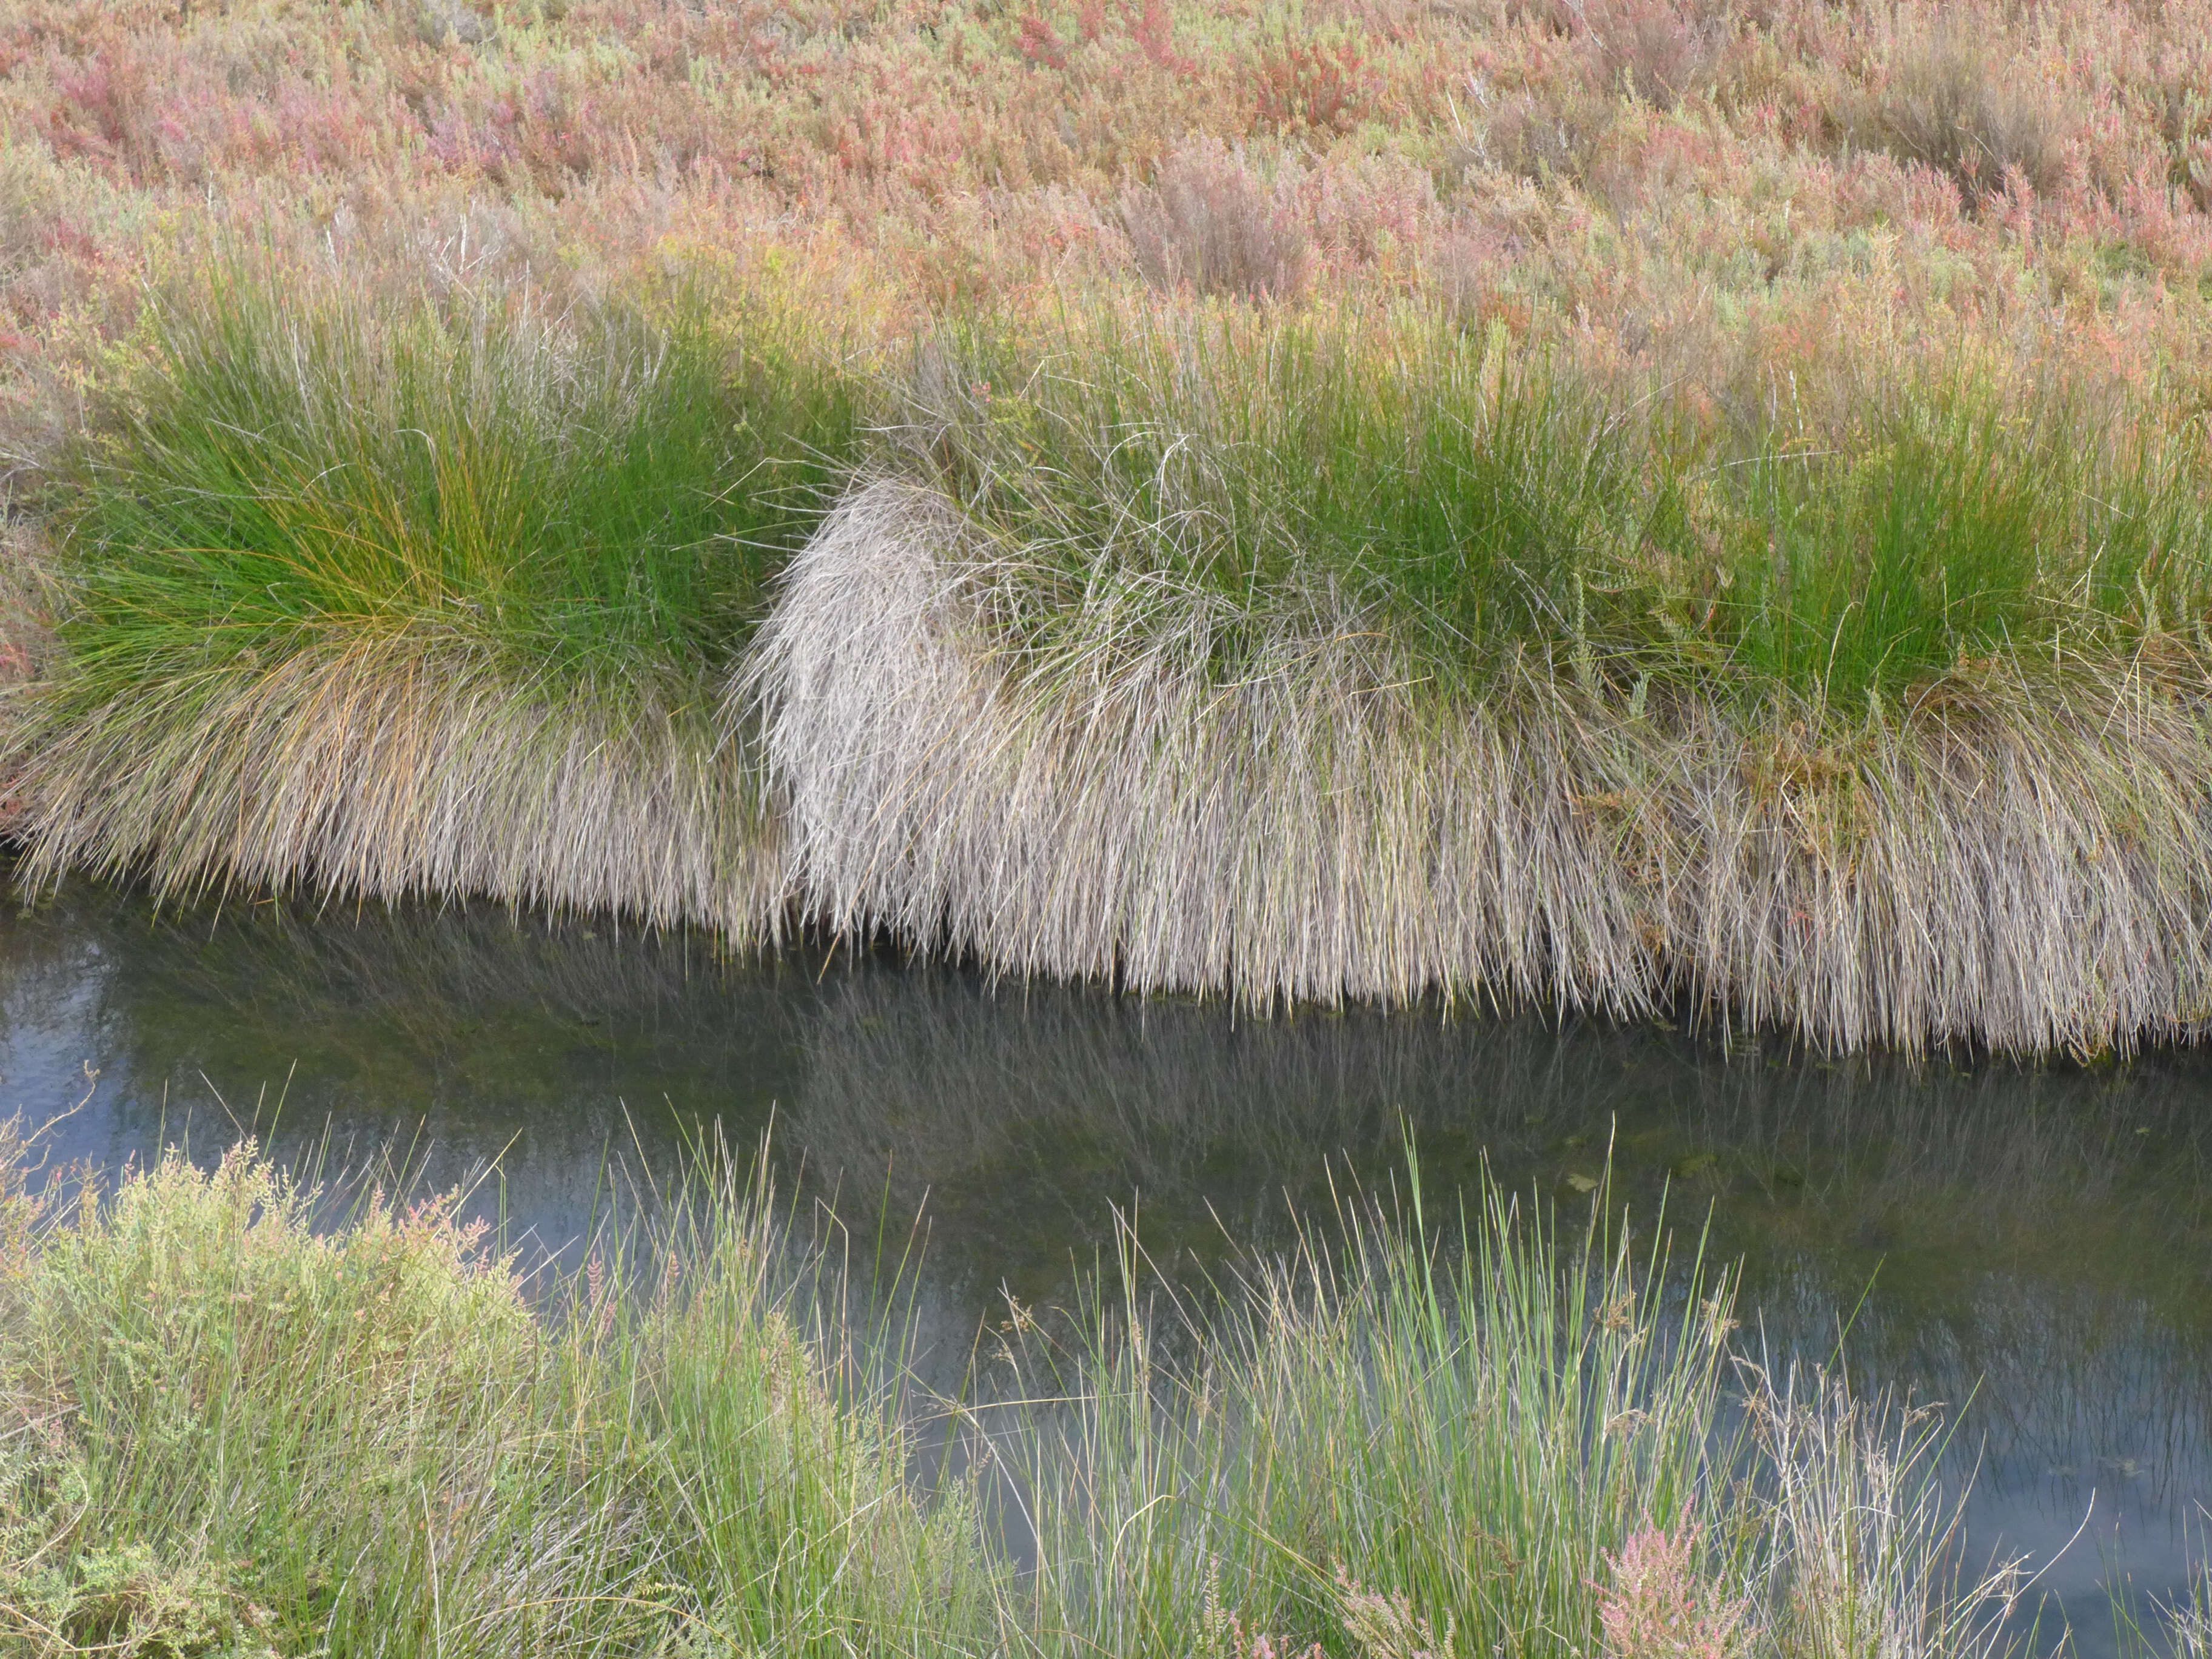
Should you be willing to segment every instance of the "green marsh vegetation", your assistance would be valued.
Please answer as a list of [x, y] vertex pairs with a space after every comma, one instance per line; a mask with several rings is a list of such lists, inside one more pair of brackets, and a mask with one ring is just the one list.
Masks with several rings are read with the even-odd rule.
[[61, 1655], [726, 1653], [975, 1650], [994, 1583], [956, 1492], [925, 1506], [902, 1490], [896, 1402], [834, 1358], [842, 1339], [776, 1271], [772, 1212], [739, 1176], [665, 1214], [651, 1261], [605, 1238], [571, 1285], [540, 1285], [447, 1200], [403, 1202], [363, 1182], [342, 1200], [287, 1179], [246, 1145], [204, 1173], [176, 1157], [125, 1175], [112, 1194], [66, 1206], [9, 1192], [0, 1626], [12, 1651]]
[[143, 381], [120, 391], [77, 467], [83, 486], [67, 519], [88, 612], [72, 654], [95, 677], [112, 667], [115, 690], [130, 690], [155, 672], [282, 647], [288, 637], [354, 631], [456, 636], [546, 684], [599, 688], [711, 671], [741, 644], [777, 556], [799, 544], [850, 441], [854, 399], [836, 373], [751, 319], [715, 319], [705, 301], [672, 294], [654, 314], [617, 306], [558, 316], [526, 297], [421, 294], [374, 306], [331, 283], [281, 289], [245, 269], [220, 269], [154, 313], [154, 367]]
[[711, 918], [742, 935], [757, 921], [758, 788], [744, 738], [720, 720], [714, 687], [757, 618], [763, 585], [811, 522], [856, 422], [854, 391], [841, 369], [768, 316], [730, 317], [690, 294], [560, 313], [526, 295], [368, 295], [305, 274], [280, 287], [243, 259], [178, 283], [151, 308], [145, 362], [106, 399], [66, 469], [52, 527], [67, 597], [56, 629], [65, 666], [39, 690], [17, 742], [43, 859], [118, 870], [149, 864], [163, 885], [192, 886], [242, 873], [265, 881], [316, 880], [373, 892], [483, 890], [558, 904], [621, 907], [665, 921]]
[[[1342, 1221], [1223, 1284], [1217, 1309], [1153, 1294], [1134, 1238], [1068, 1316], [1011, 1307], [964, 1401], [926, 1399], [902, 1378], [913, 1330], [897, 1299], [865, 1291], [841, 1247], [794, 1246], [790, 1217], [743, 1168], [702, 1169], [650, 1224], [599, 1238], [565, 1278], [528, 1273], [447, 1200], [410, 1203], [360, 1182], [348, 1198], [289, 1180], [244, 1145], [208, 1172], [173, 1157], [124, 1174], [111, 1193], [9, 1188], [0, 1358], [0, 1588], [10, 1642], [39, 1655], [483, 1652], [1261, 1655], [1306, 1650], [1382, 1659], [1465, 1651], [1616, 1655], [1994, 1655], [2017, 1574], [1963, 1572], [1951, 1502], [1930, 1480], [1933, 1420], [1853, 1401], [1831, 1380], [1772, 1374], [1742, 1360], [1725, 1272], [1668, 1272], [1662, 1246], [1583, 1230], [1491, 1190], [1440, 1236], [1413, 1181], [1395, 1208], [1348, 1195]], [[949, 1423], [972, 1454], [965, 1477], [918, 1455]], [[1009, 1528], [1034, 1553], [1024, 1570], [1003, 1552]]]
[[1422, 301], [1328, 306], [1074, 291], [1034, 316], [941, 319], [899, 354], [855, 346], [799, 297], [751, 281], [543, 311], [513, 295], [420, 287], [374, 307], [337, 283], [251, 262], [209, 267], [150, 311], [144, 350], [48, 482], [56, 660], [9, 699], [9, 820], [41, 878], [70, 866], [150, 873], [166, 891], [240, 882], [389, 898], [470, 895], [708, 927], [744, 945], [809, 926], [979, 959], [995, 970], [1286, 1002], [1526, 1002], [1636, 1017], [1686, 1002], [1718, 1024], [1789, 1027], [1822, 1046], [2099, 1050], [2192, 1032], [2212, 994], [2202, 621], [2212, 573], [2203, 435], [2001, 360], [1862, 364], [1851, 394], [1729, 412], [1681, 381], [1607, 380], [1504, 326]]
[[[1340, 14], [1170, 0], [1098, 6], [879, 0], [763, 22], [750, 2], [193, 7], [29, 1], [0, 94], [0, 441], [10, 507], [0, 545], [0, 812], [45, 875], [68, 866], [355, 896], [472, 895], [708, 927], [746, 943], [809, 925], [1050, 975], [1244, 1000], [1534, 1004], [1787, 1029], [1820, 1046], [2099, 1052], [2196, 1034], [2212, 1000], [2206, 818], [2204, 411], [2212, 406], [2212, 68], [2205, 4], [1820, 0], [1384, 0]], [[713, 297], [705, 325], [667, 296], [691, 283]]]
[[1625, 692], [1636, 684], [1758, 702], [1778, 695], [1852, 719], [1974, 659], [2113, 652], [2191, 625], [2211, 580], [2212, 525], [2201, 500], [2202, 434], [2145, 429], [2062, 386], [2019, 382], [1988, 363], [1864, 365], [1842, 410], [1770, 410], [1758, 419], [1703, 422], [1679, 406], [1680, 384], [1655, 384], [1633, 398], [1577, 371], [1564, 353], [1518, 346], [1502, 322], [1480, 326], [1421, 306], [1284, 315], [1231, 306], [1187, 312], [1104, 304], [1067, 313], [1041, 338], [980, 338], [924, 363], [912, 407], [914, 443], [1038, 594], [1008, 618], [1033, 650], [1086, 623], [1127, 620], [1140, 632], [1122, 654], [1147, 649], [1161, 605], [1131, 611], [1122, 591], [1161, 589], [1217, 616], [1215, 678], [1231, 680], [1270, 629], [1373, 624], [1392, 657], [1427, 683], [1480, 695], [1510, 684], [1508, 665], [1525, 657]]
[[1671, 1273], [1662, 1246], [1637, 1248], [1596, 1220], [1583, 1231], [1486, 1184], [1477, 1212], [1452, 1218], [1455, 1245], [1430, 1237], [1417, 1173], [1395, 1213], [1347, 1200], [1338, 1243], [1313, 1233], [1237, 1279], [1226, 1308], [1149, 1319], [1136, 1300], [1080, 1326], [1090, 1339], [1048, 1374], [1066, 1391], [1028, 1481], [1040, 1547], [1034, 1587], [1042, 1625], [1077, 1632], [1081, 1651], [1407, 1655], [1470, 1650], [1646, 1652], [1997, 1652], [2018, 1579], [2008, 1567], [1972, 1583], [1960, 1574], [1950, 1509], [1924, 1467], [1939, 1438], [1927, 1419], [1859, 1406], [1829, 1379], [1767, 1374], [1737, 1349], [1730, 1276], [1696, 1261]]

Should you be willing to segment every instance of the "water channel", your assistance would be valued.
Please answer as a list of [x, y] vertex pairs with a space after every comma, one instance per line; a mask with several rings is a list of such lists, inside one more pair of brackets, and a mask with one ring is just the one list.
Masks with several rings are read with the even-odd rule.
[[1954, 1458], [1979, 1463], [1968, 1516], [1974, 1547], [2056, 1555], [2042, 1583], [2089, 1659], [2117, 1649], [2107, 1586], [2123, 1583], [2139, 1605], [2177, 1593], [2212, 1538], [2212, 1051], [2163, 1052], [2121, 1064], [1838, 1061], [1657, 1025], [1357, 1011], [1255, 1021], [1218, 1005], [1122, 999], [1081, 988], [991, 986], [973, 973], [852, 951], [727, 960], [708, 943], [475, 908], [325, 911], [289, 902], [157, 908], [128, 889], [73, 884], [28, 903], [0, 865], [0, 1109], [40, 1119], [83, 1101], [56, 1130], [57, 1156], [112, 1167], [179, 1140], [209, 1159], [249, 1127], [283, 1151], [327, 1145], [339, 1160], [395, 1147], [439, 1186], [496, 1164], [480, 1192], [548, 1244], [577, 1237], [605, 1205], [609, 1166], [674, 1168], [687, 1132], [712, 1121], [742, 1145], [768, 1131], [786, 1180], [854, 1219], [920, 1220], [933, 1316], [953, 1327], [994, 1316], [1006, 1292], [1048, 1306], [1112, 1241], [1115, 1206], [1137, 1204], [1140, 1237], [1167, 1271], [1204, 1267], [1327, 1202], [1328, 1166], [1387, 1182], [1411, 1133], [1431, 1192], [1490, 1168], [1507, 1182], [1580, 1207], [1611, 1156], [1614, 1201], [1696, 1228], [1743, 1265], [1743, 1317], [1777, 1351], [1841, 1357], [1862, 1389], [1894, 1384], [1960, 1413]]

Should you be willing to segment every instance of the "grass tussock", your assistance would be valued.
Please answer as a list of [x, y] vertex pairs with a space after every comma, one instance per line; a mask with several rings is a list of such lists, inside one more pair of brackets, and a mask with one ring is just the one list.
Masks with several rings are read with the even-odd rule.
[[[568, 1281], [532, 1285], [445, 1200], [401, 1206], [373, 1191], [334, 1214], [331, 1194], [290, 1182], [244, 1146], [206, 1171], [172, 1155], [74, 1203], [9, 1188], [0, 1295], [0, 1630], [29, 1654], [793, 1653], [1255, 1655], [1307, 1650], [1379, 1659], [1461, 1651], [1979, 1659], [1996, 1654], [2016, 1576], [1961, 1577], [1956, 1513], [1931, 1477], [1932, 1422], [1854, 1402], [1833, 1382], [1778, 1380], [1734, 1357], [1729, 1285], [1596, 1232], [1567, 1235], [1492, 1191], [1446, 1246], [1425, 1232], [1417, 1181], [1402, 1213], [1351, 1204], [1340, 1243], [1316, 1234], [1222, 1292], [1213, 1313], [1152, 1295], [1133, 1239], [1115, 1293], [1048, 1325], [1016, 1306], [994, 1372], [969, 1399], [928, 1404], [899, 1384], [902, 1321], [868, 1314], [826, 1267], [795, 1267], [763, 1193], [740, 1177], [702, 1176], [645, 1243], [599, 1249]], [[912, 1485], [917, 1413], [950, 1409], [988, 1480]], [[1006, 1537], [1027, 1539], [1035, 1570], [1012, 1570]]]
[[1240, 1283], [1225, 1311], [1147, 1318], [1135, 1304], [1092, 1312], [1086, 1341], [1033, 1364], [1032, 1392], [1067, 1391], [1031, 1454], [1037, 1624], [1072, 1634], [1079, 1650], [1154, 1654], [1348, 1654], [1376, 1659], [1458, 1652], [1598, 1651], [1627, 1659], [1692, 1654], [1997, 1653], [2014, 1573], [1970, 1583], [1958, 1574], [1952, 1509], [1926, 1477], [1937, 1432], [1927, 1419], [1856, 1404], [1832, 1381], [1772, 1377], [1735, 1355], [1729, 1284], [1590, 1232], [1562, 1232], [1492, 1188], [1462, 1224], [1460, 1246], [1424, 1244], [1418, 1180], [1409, 1215], [1351, 1221], [1340, 1247], [1311, 1237]]
[[[796, 873], [836, 926], [888, 923], [921, 945], [975, 953], [1003, 971], [1110, 978], [1133, 989], [1212, 992], [1265, 1000], [1446, 995], [1647, 1013], [1686, 990], [1723, 1020], [1784, 1024], [1834, 1048], [1964, 1041], [2030, 1052], [2190, 1034], [2212, 985], [2203, 945], [2206, 733], [2182, 685], [2160, 688], [2154, 662], [2046, 685], [1998, 673], [1905, 711], [1895, 725], [1827, 726], [1808, 704], [1750, 714], [1714, 700], [1607, 698], [1531, 673], [1477, 702], [1432, 696], [1363, 630], [1280, 635], [1227, 685], [1208, 672], [1203, 634], [1037, 685], [978, 645], [973, 548], [944, 507], [886, 484], [848, 503], [795, 568], [790, 597], [763, 641], [774, 702], [766, 740], [785, 798]], [[913, 620], [857, 638], [836, 627], [848, 606]]]
[[1178, 310], [1102, 305], [1066, 313], [1050, 331], [958, 337], [916, 376], [908, 437], [921, 468], [975, 520], [1005, 567], [1002, 632], [1046, 664], [1081, 653], [1132, 655], [1135, 633], [1213, 626], [1222, 678], [1237, 678], [1236, 635], [1364, 626], [1379, 631], [1414, 675], [1480, 692], [1486, 677], [1531, 659], [1588, 688], [1597, 678], [1740, 687], [1755, 699], [1778, 687], [1851, 713], [1977, 657], [2112, 652], [2176, 629], [2193, 645], [2212, 570], [2212, 523], [2196, 485], [2208, 459], [2201, 434], [2162, 435], [2054, 384], [2007, 380], [1978, 363], [1868, 366], [1851, 399], [1828, 411], [1777, 404], [1718, 433], [1659, 390], [1628, 407], [1555, 354], [1519, 349], [1502, 324], [1471, 329], [1425, 307], [1295, 316], [1233, 307]]
[[114, 402], [75, 460], [58, 532], [65, 666], [20, 704], [10, 751], [35, 867], [149, 868], [161, 886], [302, 881], [376, 896], [477, 892], [532, 902], [624, 909], [663, 923], [707, 920], [742, 938], [773, 926], [774, 834], [759, 815], [744, 738], [719, 721], [712, 689], [757, 619], [764, 583], [803, 532], [856, 417], [847, 381], [768, 327], [672, 303], [666, 315], [556, 314], [457, 295], [371, 308], [339, 290], [285, 297], [235, 270], [179, 291], [155, 322], [155, 366]]
[[1276, 1001], [1449, 998], [1645, 1013], [1686, 996], [1723, 1021], [1787, 1025], [1823, 1045], [2094, 1049], [2195, 1033], [2207, 1007], [2204, 678], [2212, 555], [2201, 433], [2157, 431], [2068, 388], [1951, 370], [1871, 380], [1859, 401], [1715, 429], [1678, 398], [1626, 410], [1565, 362], [1430, 308], [1322, 312], [1182, 296], [1067, 307], [1048, 326], [951, 329], [915, 356], [895, 421], [863, 422], [887, 389], [758, 310], [549, 317], [448, 295], [380, 322], [338, 304], [293, 321], [251, 285], [173, 309], [143, 393], [106, 414], [57, 497], [56, 665], [12, 697], [10, 811], [36, 876], [85, 865], [183, 889], [233, 880], [385, 896], [475, 893], [770, 938], [792, 918], [980, 957], [995, 969]]
[[902, 470], [848, 496], [801, 556], [735, 691], [760, 717], [802, 902], [839, 930], [876, 927], [1012, 971], [1283, 1001], [1446, 997], [1646, 1013], [1686, 994], [1722, 1019], [1790, 1026], [1820, 1045], [2091, 1049], [2193, 1033], [2206, 1008], [2203, 641], [2196, 632], [2212, 546], [2190, 450], [2109, 431], [2056, 401], [2006, 413], [1971, 387], [1893, 386], [1822, 449], [1771, 432], [1746, 457], [1620, 420], [1577, 384], [1486, 337], [1211, 315], [1077, 336], [1063, 354], [924, 361]]

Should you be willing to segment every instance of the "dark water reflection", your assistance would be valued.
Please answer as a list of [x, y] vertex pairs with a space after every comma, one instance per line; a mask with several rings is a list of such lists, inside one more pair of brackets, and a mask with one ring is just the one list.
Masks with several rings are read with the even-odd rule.
[[59, 1130], [58, 1154], [111, 1165], [183, 1137], [210, 1155], [251, 1124], [292, 1152], [328, 1139], [342, 1161], [391, 1144], [416, 1149], [440, 1184], [499, 1160], [484, 1199], [550, 1243], [577, 1237], [606, 1204], [609, 1160], [673, 1169], [685, 1126], [714, 1121], [742, 1144], [775, 1123], [779, 1159], [848, 1219], [927, 1218], [926, 1297], [941, 1328], [956, 1332], [998, 1310], [1001, 1290], [1049, 1304], [1111, 1241], [1113, 1206], [1138, 1201], [1141, 1237], [1170, 1269], [1219, 1262], [1237, 1239], [1279, 1237], [1291, 1210], [1328, 1204], [1326, 1166], [1387, 1182], [1411, 1127], [1431, 1193], [1481, 1168], [1577, 1207], [1612, 1153], [1614, 1196], [1649, 1217], [1662, 1200], [1745, 1263], [1745, 1309], [1776, 1351], [1844, 1356], [1863, 1387], [1894, 1383], [1966, 1408], [1960, 1447], [1981, 1461], [1970, 1518], [1976, 1545], [2050, 1553], [2090, 1522], [2046, 1579], [2090, 1655], [2115, 1646], [2103, 1585], [2120, 1577], [2142, 1598], [2178, 1592], [2212, 1498], [2212, 1053], [2163, 1054], [2124, 1066], [1825, 1063], [1762, 1045], [1732, 1052], [1674, 1030], [1350, 1013], [1254, 1023], [1212, 1006], [1130, 1002], [1063, 988], [988, 988], [969, 974], [864, 956], [725, 962], [707, 945], [475, 909], [327, 915], [274, 903], [162, 915], [131, 893], [86, 885], [0, 915], [0, 1106], [41, 1116], [90, 1095]]

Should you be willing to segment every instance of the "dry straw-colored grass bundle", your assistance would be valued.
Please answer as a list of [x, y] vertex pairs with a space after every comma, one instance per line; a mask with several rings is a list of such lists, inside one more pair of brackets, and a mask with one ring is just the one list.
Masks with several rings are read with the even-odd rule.
[[11, 738], [15, 823], [33, 882], [72, 868], [147, 875], [161, 892], [295, 886], [380, 900], [477, 895], [562, 909], [620, 911], [659, 927], [702, 923], [747, 943], [774, 935], [780, 918], [780, 856], [739, 741], [708, 713], [641, 696], [623, 702], [524, 686], [465, 649], [424, 647], [404, 640], [304, 651], [269, 667], [133, 690], [87, 712], [44, 722], [35, 701]]
[[1233, 994], [1248, 1003], [1446, 996], [1640, 1014], [1686, 994], [1723, 1023], [1788, 1024], [1825, 1048], [1980, 1042], [2002, 1050], [2095, 1049], [2194, 1034], [2212, 985], [2207, 937], [2212, 744], [2186, 661], [2030, 680], [2015, 664], [1856, 727], [1775, 696], [1742, 710], [1699, 696], [1607, 699], [1536, 662], [1481, 698], [1434, 692], [1354, 613], [1279, 633], [1231, 683], [1208, 673], [1216, 611], [1198, 594], [1100, 582], [1083, 602], [1101, 614], [1050, 659], [1007, 647], [992, 615], [1010, 569], [940, 496], [883, 481], [852, 494], [801, 555], [733, 692], [733, 708], [760, 716], [799, 908], [841, 932], [885, 927], [914, 946], [973, 955], [998, 971], [1108, 979], [1135, 990]]
[[[790, 821], [794, 877], [805, 902], [840, 929], [878, 923], [1019, 972], [1115, 977], [1136, 991], [1240, 988], [1249, 999], [1411, 998], [1443, 980], [1626, 1010], [1644, 1006], [1637, 915], [1606, 884], [1567, 802], [1524, 816], [1511, 861], [1481, 857], [1478, 837], [1437, 838], [1438, 825], [1504, 825], [1568, 757], [1557, 732], [1476, 719], [1448, 733], [1425, 726], [1411, 699], [1390, 696], [1370, 637], [1283, 637], [1239, 683], [1217, 687], [1208, 677], [1209, 614], [1200, 606], [1119, 660], [1081, 655], [1047, 666], [996, 657], [981, 617], [994, 568], [965, 556], [960, 520], [935, 496], [884, 483], [856, 493], [794, 563], [783, 600], [763, 629], [745, 689], [762, 700], [768, 757]], [[1160, 604], [1159, 596], [1122, 593], [1101, 605]]]

